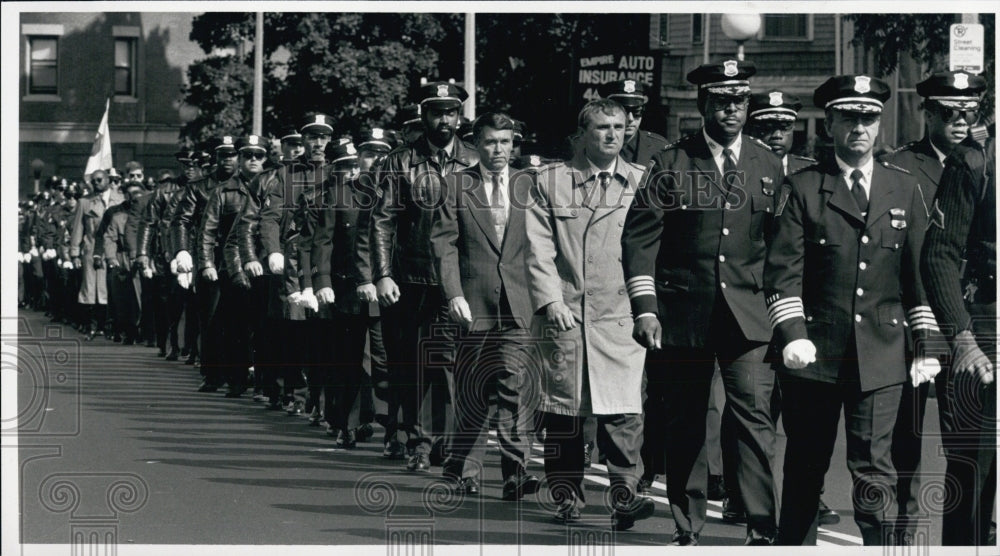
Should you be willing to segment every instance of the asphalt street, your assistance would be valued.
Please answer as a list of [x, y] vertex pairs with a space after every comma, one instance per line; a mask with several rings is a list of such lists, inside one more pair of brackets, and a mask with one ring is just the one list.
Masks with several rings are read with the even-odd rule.
[[[669, 543], [674, 528], [662, 481], [653, 486], [657, 514], [626, 532], [612, 533], [604, 493], [606, 475], [598, 464], [591, 469], [586, 482], [588, 503], [581, 523], [568, 527], [554, 523], [546, 489], [518, 503], [500, 501], [501, 482], [497, 449], [489, 450], [481, 497], [457, 498], [446, 493], [437, 466], [428, 475], [405, 472], [402, 463], [381, 458], [380, 429], [372, 440], [346, 452], [319, 428], [309, 427], [306, 417], [268, 410], [248, 397], [227, 400], [222, 393], [196, 393], [200, 380], [196, 368], [159, 359], [154, 348], [118, 345], [102, 338], [86, 343], [73, 328], [49, 324], [42, 314], [23, 310], [18, 317], [18, 384], [20, 488], [20, 534], [22, 543], [63, 544], [95, 531], [120, 545], [383, 545], [399, 541], [456, 545], [533, 545], [552, 546], [612, 542], [619, 546], [660, 546]], [[850, 503], [850, 488], [842, 430], [826, 482], [825, 501], [842, 515], [841, 523], [821, 529], [821, 545], [860, 545]], [[701, 537], [701, 545], [741, 545], [745, 527], [721, 522], [721, 502], [710, 502], [709, 519]], [[929, 400], [923, 470], [932, 478], [944, 475], [944, 459], [938, 452], [936, 399]], [[940, 544], [940, 518], [932, 515], [927, 524], [931, 545]], [[529, 471], [542, 477], [541, 450], [536, 444]], [[784, 450], [784, 437], [780, 435], [776, 461], [779, 477]], [[931, 512], [940, 507], [940, 498], [928, 493]]]

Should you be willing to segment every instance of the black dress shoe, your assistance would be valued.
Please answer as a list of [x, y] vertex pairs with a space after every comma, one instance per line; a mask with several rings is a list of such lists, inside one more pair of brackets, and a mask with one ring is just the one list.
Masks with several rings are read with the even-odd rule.
[[538, 491], [541, 482], [537, 476], [521, 473], [510, 476], [504, 483], [502, 491], [502, 500], [507, 501], [513, 501], [520, 500], [525, 495], [533, 494]]
[[166, 350], [162, 348], [158, 350], [157, 356], [160, 357], [165, 357], [167, 354]]
[[823, 525], [832, 525], [840, 522], [840, 517], [838, 513], [830, 508], [820, 499], [818, 509], [818, 524]]
[[405, 468], [409, 471], [418, 471], [425, 472], [430, 470], [431, 464], [428, 453], [414, 453], [409, 459]]
[[654, 478], [642, 477], [638, 482], [636, 488], [636, 492], [639, 494], [643, 494], [648, 493], [651, 489]]
[[124, 336], [122, 340], [122, 345], [130, 346], [136, 344], [136, 341], [132, 338], [128, 336]]
[[770, 546], [774, 545], [774, 537], [761, 534], [755, 531], [751, 531], [747, 536], [744, 543], [745, 546]]
[[341, 429], [337, 435], [336, 444], [343, 449], [352, 449], [356, 447], [356, 438], [353, 430], [347, 429]]
[[153, 347], [157, 347], [156, 344], [155, 340], [148, 340], [145, 342], [145, 346], [148, 347], [152, 348]]
[[722, 521], [729, 523], [746, 523], [747, 521], [746, 511], [742, 501], [737, 498], [726, 498], [723, 503]]
[[246, 388], [237, 388], [233, 389], [230, 389], [225, 395], [226, 398], [241, 398], [242, 394], [246, 392]]
[[698, 534], [696, 533], [684, 531], [675, 531], [672, 538], [670, 545], [675, 546], [698, 546]]
[[198, 390], [198, 392], [215, 392], [218, 390], [218, 386], [215, 385], [206, 381], [203, 381]]
[[592, 463], [592, 456], [594, 448], [594, 442], [589, 442], [584, 445], [584, 469], [591, 467]]
[[480, 483], [477, 477], [466, 477], [461, 480], [461, 487], [464, 491], [466, 495], [477, 496], [480, 494]]
[[177, 351], [173, 349], [171, 349], [171, 351], [166, 355], [165, 360], [168, 361], [176, 361], [179, 359], [179, 355]]
[[193, 365], [198, 361], [198, 357], [196, 353], [190, 353], [184, 363], [186, 365]]
[[578, 522], [581, 518], [581, 514], [576, 501], [575, 497], [561, 502], [553, 518], [554, 521], [561, 524], [566, 524]]
[[725, 500], [727, 496], [723, 477], [720, 475], [709, 475], [707, 491], [706, 492], [706, 496], [708, 500], [719, 501]]
[[439, 437], [432, 443], [431, 450], [428, 456], [430, 464], [436, 466], [440, 466], [443, 464], [445, 457], [445, 441], [443, 437]]
[[187, 347], [185, 347], [180, 350], [180, 353], [182, 357], [186, 357], [190, 355], [190, 349]]
[[400, 460], [406, 457], [405, 447], [402, 443], [395, 439], [391, 439], [385, 443], [382, 455], [383, 458], [394, 460]]
[[115, 334], [112, 339], [113, 342], [116, 343], [121, 343], [123, 340], [122, 336], [119, 334]]
[[612, 529], [616, 531], [624, 531], [630, 529], [636, 521], [648, 518], [652, 516], [655, 510], [655, 504], [651, 499], [643, 497], [634, 497], [629, 504], [616, 504], [611, 516], [612, 522]]
[[374, 433], [374, 429], [370, 423], [365, 423], [358, 426], [354, 431], [357, 442], [365, 442], [369, 440], [373, 437]]

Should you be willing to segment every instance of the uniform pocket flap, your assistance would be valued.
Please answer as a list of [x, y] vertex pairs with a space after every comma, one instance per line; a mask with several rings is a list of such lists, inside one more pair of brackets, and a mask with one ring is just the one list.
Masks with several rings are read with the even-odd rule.
[[890, 326], [902, 326], [904, 319], [903, 309], [901, 305], [896, 304], [878, 306], [878, 319], [880, 324]]

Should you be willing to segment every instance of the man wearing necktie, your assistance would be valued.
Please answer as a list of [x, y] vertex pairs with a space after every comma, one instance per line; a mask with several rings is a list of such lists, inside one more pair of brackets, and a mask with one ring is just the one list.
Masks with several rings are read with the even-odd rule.
[[542, 168], [526, 220], [528, 239], [528, 289], [532, 305], [533, 350], [540, 369], [541, 394], [539, 408], [541, 425], [546, 429], [545, 468], [550, 493], [559, 505], [555, 518], [560, 523], [578, 521], [585, 500], [582, 485], [584, 466], [584, 419], [594, 416], [597, 423], [596, 442], [607, 462], [613, 529], [628, 530], [638, 520], [651, 517], [655, 506], [650, 499], [636, 496], [636, 488], [644, 466], [639, 453], [642, 440], [641, 388], [645, 351], [629, 338], [630, 313], [621, 263], [621, 233], [630, 201], [641, 187], [647, 169], [620, 157], [627, 117], [621, 105], [605, 98], [588, 103], [578, 115], [580, 148], [574, 159]]
[[826, 130], [834, 142], [834, 158], [785, 178], [789, 194], [779, 207], [775, 233], [764, 268], [764, 287], [768, 314], [783, 361], [777, 367], [782, 393], [784, 426], [787, 437], [778, 545], [814, 544], [819, 493], [833, 453], [842, 409], [847, 440], [847, 465], [852, 475], [854, 515], [865, 545], [880, 545], [892, 541], [893, 523], [888, 519], [896, 487], [896, 473], [889, 453], [904, 380], [908, 380], [903, 336], [910, 333], [919, 349], [909, 370], [912, 381], [925, 381], [941, 368], [925, 340], [936, 340], [939, 332], [919, 275], [919, 254], [927, 219], [917, 180], [905, 170], [873, 159], [873, 148], [878, 135], [882, 105], [891, 96], [887, 84], [865, 74], [832, 77], [815, 91], [814, 104], [825, 111]]
[[[528, 329], [532, 315], [524, 257], [528, 245], [524, 216], [536, 175], [534, 171], [511, 172], [509, 165], [514, 125], [512, 118], [502, 113], [485, 113], [473, 123], [473, 137], [479, 156], [479, 165], [445, 177], [444, 201], [438, 209], [431, 237], [442, 288], [448, 303], [450, 319], [462, 329], [457, 331], [454, 400], [457, 423], [451, 451], [443, 465], [444, 475], [467, 494], [476, 494], [482, 464], [481, 455], [472, 451], [477, 444], [485, 446], [485, 438], [480, 433], [489, 423], [489, 397], [494, 393], [497, 401], [497, 438], [501, 455], [504, 500], [517, 500], [538, 490], [539, 478], [527, 474], [526, 469], [534, 407], [538, 401], [531, 396], [540, 374], [529, 367], [530, 334]], [[473, 466], [466, 463], [472, 452], [476, 460]]]
[[668, 147], [653, 159], [656, 171], [648, 187], [637, 193], [623, 231], [623, 262], [634, 319], [633, 338], [647, 350], [646, 440], [661, 444], [643, 454], [665, 460], [667, 491], [676, 527], [672, 544], [696, 545], [707, 514], [708, 463], [706, 453], [706, 418], [716, 360], [726, 392], [726, 407], [722, 417], [723, 453], [734, 477], [726, 477], [727, 488], [739, 490], [747, 518], [746, 544], [770, 544], [775, 536], [776, 509], [772, 470], [775, 436], [771, 405], [775, 376], [766, 360], [771, 337], [761, 285], [763, 263], [782, 178], [782, 163], [765, 144], [744, 134], [754, 64], [731, 60], [700, 66], [688, 74], [688, 80], [699, 87], [698, 104], [705, 119], [704, 128]]

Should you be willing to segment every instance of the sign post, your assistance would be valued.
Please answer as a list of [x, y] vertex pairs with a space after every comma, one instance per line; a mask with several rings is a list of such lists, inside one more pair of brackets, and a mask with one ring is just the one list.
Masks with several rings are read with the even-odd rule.
[[983, 73], [984, 66], [984, 28], [982, 24], [969, 24], [961, 23], [951, 25], [949, 35], [950, 39], [949, 58], [949, 70], [954, 71], [964, 71], [975, 74]]

